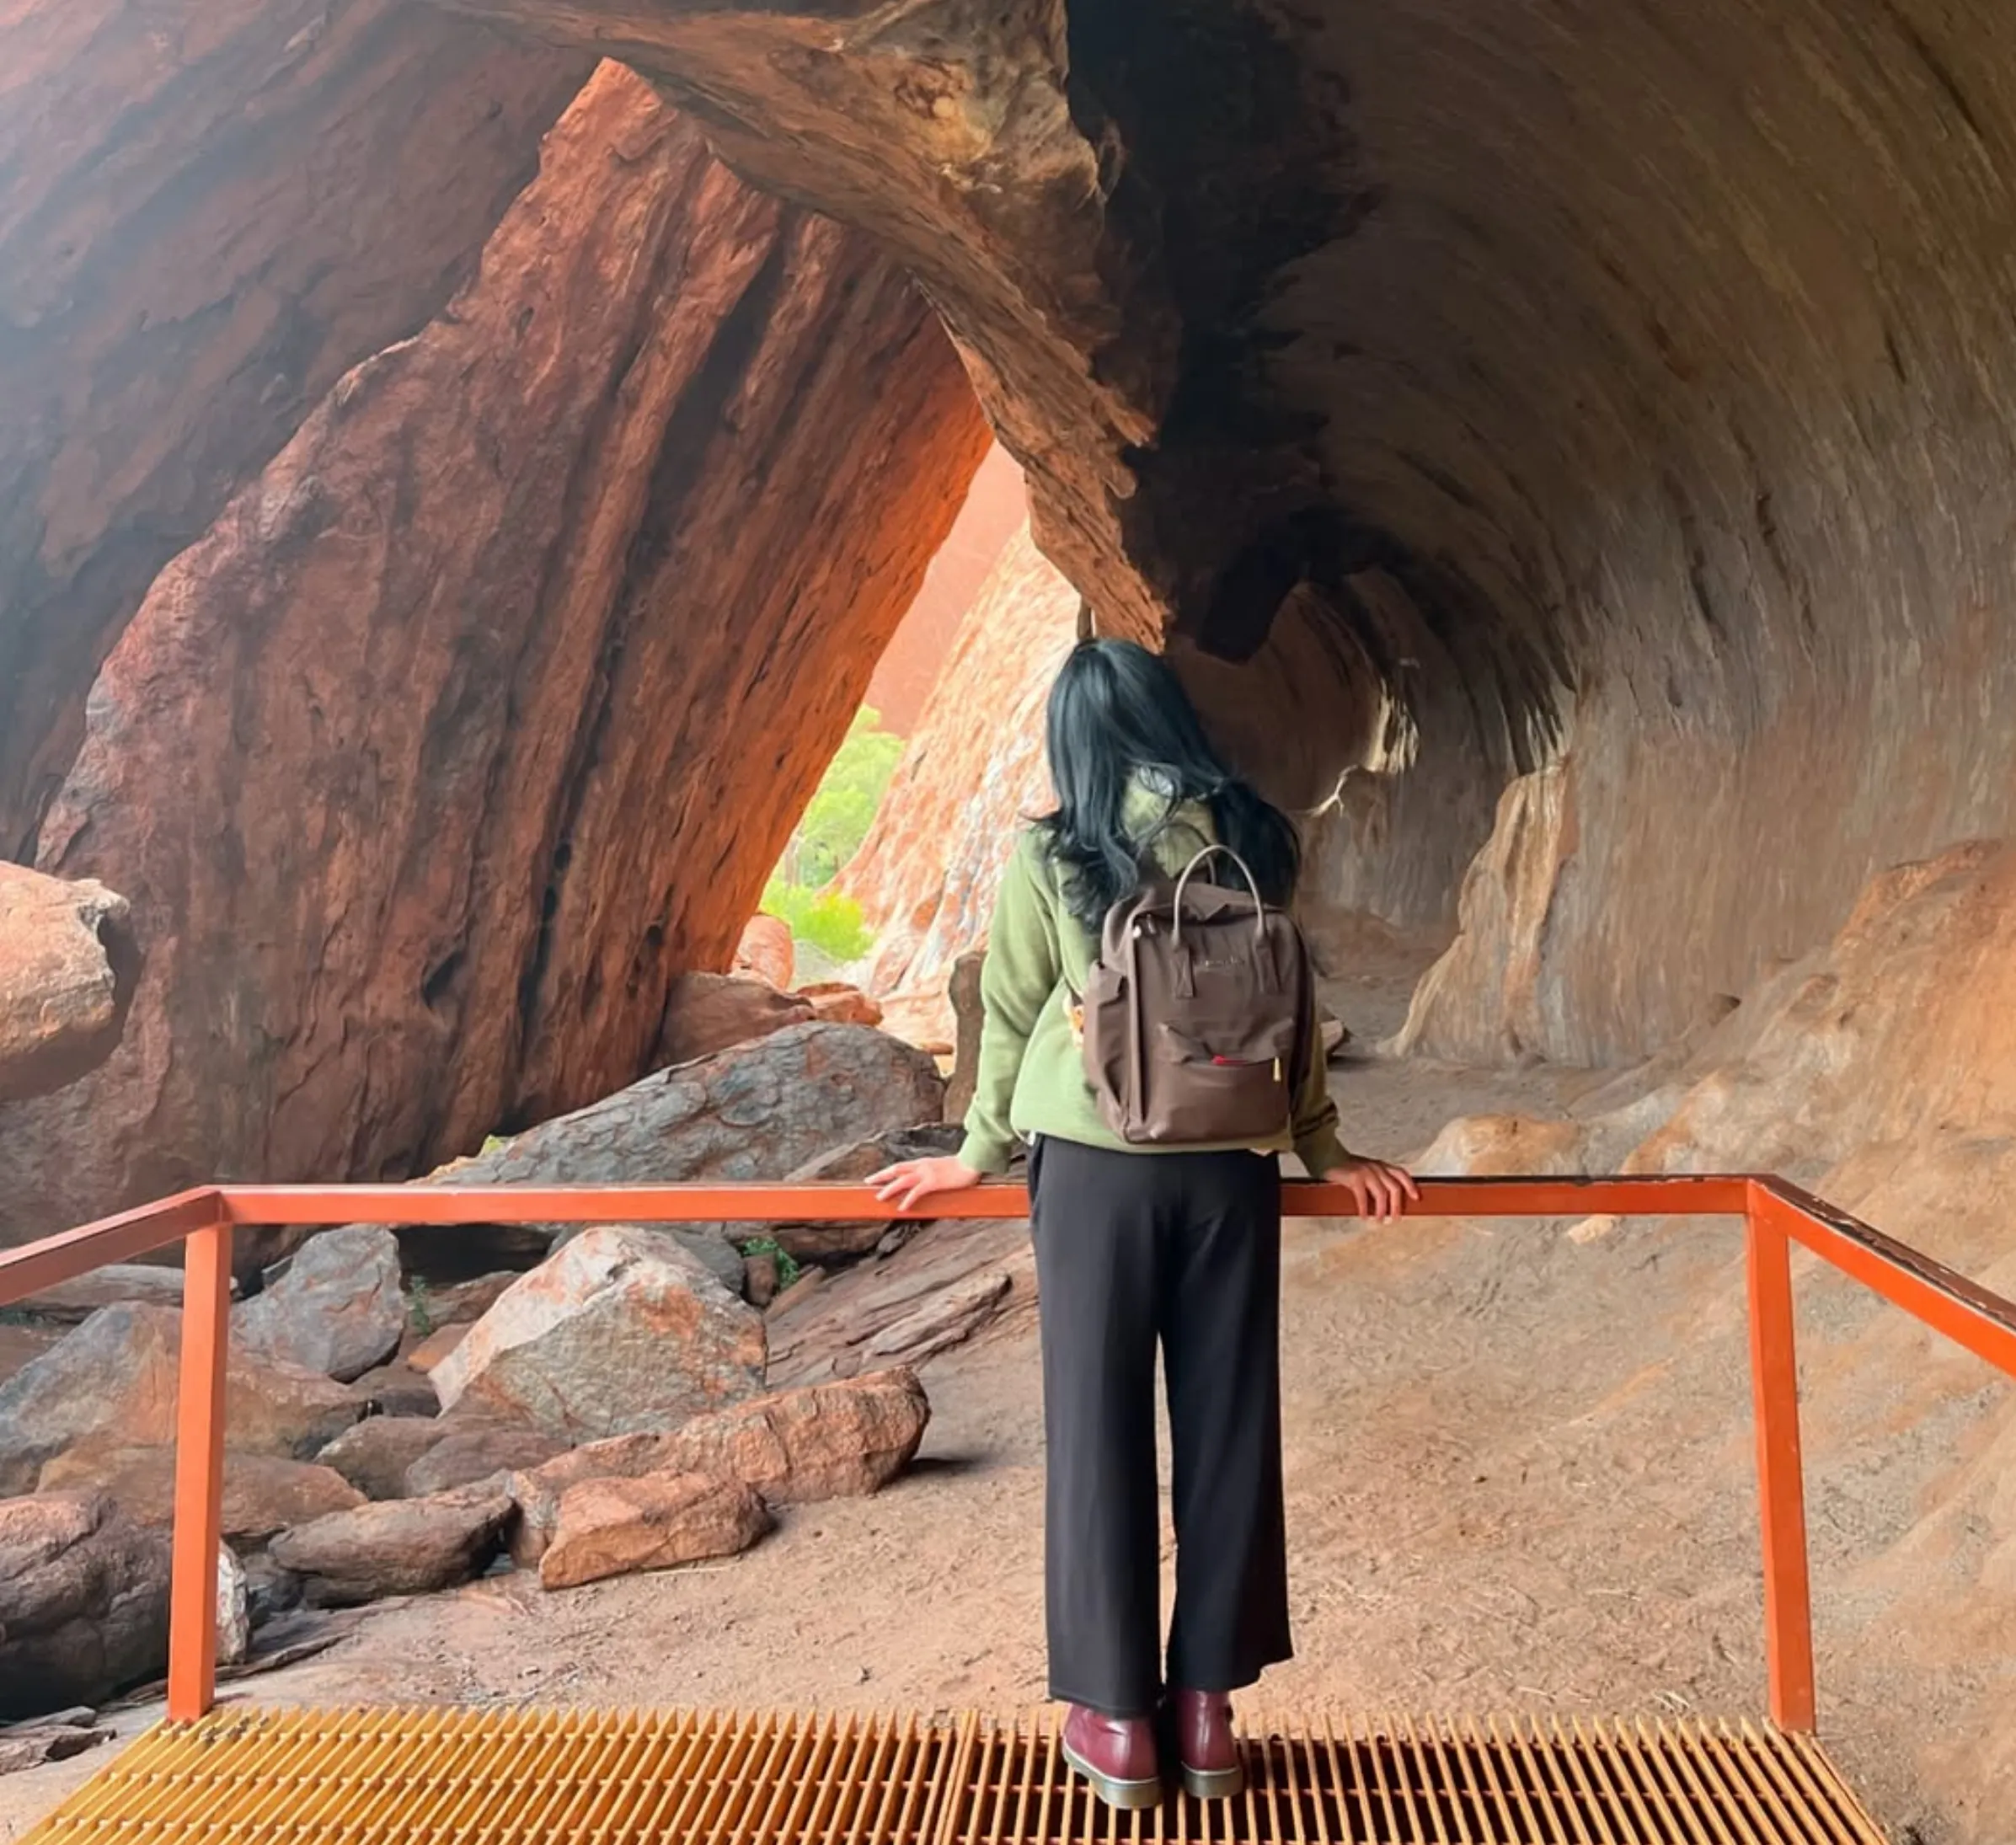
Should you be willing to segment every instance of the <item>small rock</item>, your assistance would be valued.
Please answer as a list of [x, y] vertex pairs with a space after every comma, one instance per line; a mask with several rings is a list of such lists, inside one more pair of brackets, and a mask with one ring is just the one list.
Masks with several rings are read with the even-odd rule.
[[404, 1363], [396, 1363], [376, 1369], [355, 1381], [350, 1388], [361, 1414], [369, 1416], [393, 1416], [411, 1418], [431, 1418], [439, 1415], [441, 1405], [430, 1376], [420, 1374]]
[[664, 1019], [652, 1061], [658, 1067], [682, 1065], [817, 1017], [810, 999], [784, 993], [762, 978], [695, 972], [677, 978], [668, 991]]
[[357, 1424], [318, 1454], [318, 1463], [333, 1470], [372, 1501], [406, 1497], [405, 1481], [408, 1469], [446, 1437], [447, 1427], [440, 1418], [376, 1414]]
[[761, 1309], [768, 1306], [778, 1292], [779, 1272], [778, 1256], [772, 1252], [746, 1254], [744, 1258], [744, 1297], [754, 1306]]
[[[174, 1308], [129, 1303], [102, 1309], [0, 1386], [0, 1495], [32, 1491], [43, 1464], [69, 1449], [90, 1443], [102, 1447], [167, 1447], [175, 1441], [181, 1318]], [[233, 1340], [227, 1377], [227, 1429], [235, 1451], [306, 1458], [324, 1447], [361, 1414], [363, 1405], [326, 1377], [282, 1364], [263, 1364], [238, 1350]]]
[[511, 1288], [431, 1376], [445, 1408], [464, 1403], [572, 1441], [657, 1428], [761, 1392], [767, 1358], [762, 1318], [726, 1290], [676, 1239], [641, 1227], [597, 1227], [580, 1236]]
[[24, 866], [0, 860], [0, 1104], [40, 1096], [67, 1086], [104, 1062], [120, 1042], [141, 964], [126, 899], [94, 880], [72, 881], [53, 878]]
[[823, 1022], [874, 1028], [882, 1025], [884, 1016], [881, 1006], [856, 987], [842, 981], [823, 981], [799, 987], [795, 997], [810, 1003], [816, 1017]]
[[511, 1470], [535, 1468], [567, 1450], [568, 1443], [538, 1431], [521, 1426], [494, 1425], [460, 1429], [445, 1436], [409, 1466], [404, 1479], [404, 1497], [421, 1498], [452, 1490]]
[[418, 1341], [405, 1355], [404, 1361], [406, 1367], [424, 1377], [429, 1375], [447, 1355], [455, 1350], [469, 1331], [472, 1323], [445, 1324]]
[[247, 1610], [251, 1628], [255, 1632], [281, 1616], [299, 1607], [302, 1591], [299, 1578], [277, 1564], [268, 1553], [260, 1550], [240, 1560], [246, 1581]]
[[250, 1650], [252, 1625], [249, 1606], [249, 1578], [238, 1557], [228, 1544], [220, 1545], [216, 1584], [217, 1657], [219, 1664], [237, 1664], [246, 1659]]
[[538, 1559], [554, 1532], [565, 1494], [585, 1479], [667, 1473], [697, 1474], [738, 1479], [773, 1505], [872, 1494], [903, 1470], [914, 1457], [929, 1420], [928, 1399], [915, 1373], [898, 1369], [767, 1396], [693, 1420], [670, 1434], [624, 1436], [582, 1447], [531, 1470], [513, 1473], [508, 1485], [521, 1514], [512, 1539], [513, 1556], [524, 1567]]
[[[360, 1505], [363, 1496], [346, 1479], [327, 1466], [272, 1456], [230, 1452], [225, 1459], [222, 1535], [235, 1542], [257, 1545], [282, 1529]], [[80, 1449], [51, 1461], [43, 1468], [41, 1485], [45, 1492], [88, 1485], [104, 1493], [126, 1516], [146, 1527], [168, 1527], [173, 1522], [175, 1458], [173, 1448], [100, 1450]]]
[[1607, 1238], [1621, 1227], [1623, 1221], [1618, 1215], [1604, 1213], [1587, 1217], [1571, 1226], [1566, 1233], [1569, 1240], [1579, 1244], [1590, 1244]]
[[522, 1270], [500, 1270], [461, 1282], [427, 1287], [424, 1295], [430, 1329], [472, 1324], [489, 1310], [518, 1278]]
[[733, 1554], [748, 1548], [771, 1528], [773, 1520], [761, 1497], [742, 1482], [694, 1474], [658, 1474], [636, 1479], [594, 1479], [571, 1488], [562, 1498], [555, 1536], [540, 1561], [541, 1586], [549, 1590], [567, 1588], [610, 1577]]
[[512, 1500], [500, 1491], [473, 1487], [428, 1498], [375, 1503], [319, 1519], [275, 1538], [270, 1548], [274, 1560], [301, 1578], [304, 1599], [313, 1607], [353, 1606], [394, 1595], [430, 1592], [470, 1580], [498, 1556], [513, 1509]]
[[241, 1304], [233, 1314], [233, 1340], [252, 1357], [300, 1366], [347, 1382], [380, 1366], [397, 1350], [404, 1331], [407, 1314], [398, 1241], [390, 1231], [378, 1226], [355, 1225], [329, 1230], [313, 1238], [294, 1255], [284, 1273], [259, 1296]]
[[804, 1268], [795, 1281], [776, 1296], [770, 1304], [768, 1311], [773, 1316], [781, 1316], [797, 1306], [817, 1290], [825, 1280], [825, 1271], [817, 1266]]
[[778, 918], [759, 913], [746, 924], [735, 951], [733, 965], [735, 972], [751, 975], [782, 992], [792, 986], [795, 971], [795, 945], [789, 925]]

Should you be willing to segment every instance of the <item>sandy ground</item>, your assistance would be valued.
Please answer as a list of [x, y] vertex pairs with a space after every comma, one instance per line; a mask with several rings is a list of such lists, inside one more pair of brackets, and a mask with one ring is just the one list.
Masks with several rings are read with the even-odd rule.
[[[1581, 1244], [1556, 1227], [1423, 1223], [1380, 1232], [1307, 1222], [1289, 1227], [1285, 1282], [1286, 1418], [1297, 1659], [1270, 1675], [1249, 1708], [1747, 1714], [1762, 1708], [1760, 1614], [1738, 1244], [1729, 1228], [1648, 1226]], [[790, 1510], [775, 1536], [736, 1561], [548, 1596], [511, 1575], [374, 1614], [355, 1637], [321, 1658], [236, 1689], [257, 1702], [644, 1704], [1009, 1709], [1042, 1699], [1040, 1404], [1032, 1317], [1025, 1308], [926, 1370], [935, 1416], [916, 1471], [880, 1498]], [[1857, 1572], [1906, 1529], [1970, 1413], [1966, 1404], [1913, 1445], [1815, 1440], [1809, 1452], [1825, 1734], [1896, 1839], [1926, 1845], [2007, 1845], [2016, 1837], [2016, 1790], [1979, 1786], [1964, 1741], [1968, 1727], [2016, 1720], [2008, 1676], [1928, 1670], [1884, 1629], [1880, 1596]], [[1362, 1062], [1339, 1073], [1348, 1136], [1366, 1151], [1405, 1156], [1457, 1113], [1553, 1108], [1567, 1079]], [[0, 1840], [17, 1835], [97, 1767], [103, 1755], [0, 1781]], [[1341, 988], [1340, 1009], [1362, 1040], [1393, 1026], [1406, 985], [1397, 966]]]

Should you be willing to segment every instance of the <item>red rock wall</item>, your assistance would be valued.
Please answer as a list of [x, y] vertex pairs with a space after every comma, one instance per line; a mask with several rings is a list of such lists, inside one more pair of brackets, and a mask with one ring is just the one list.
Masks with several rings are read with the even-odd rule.
[[394, 0], [15, 0], [0, 9], [0, 856], [31, 857], [35, 817], [76, 751], [91, 677], [158, 570], [209, 526], [232, 491], [273, 456], [345, 369], [421, 324], [447, 297], [534, 165], [538, 138], [581, 84], [591, 61], [524, 43]]
[[883, 1001], [888, 1024], [922, 1041], [953, 1042], [952, 1013], [945, 990], [955, 959], [986, 939], [996, 887], [1019, 827], [1050, 799], [1043, 751], [1043, 714], [1051, 682], [1075, 638], [1078, 594], [1036, 549], [1026, 525], [1010, 542], [962, 624], [944, 670], [864, 844], [838, 881], [859, 902], [878, 942], [868, 986]]
[[959, 518], [927, 573], [923, 586], [877, 666], [867, 699], [887, 730], [906, 738], [913, 735], [935, 685], [948, 665], [965, 618], [1005, 548], [1028, 517], [1027, 496], [1020, 470], [1003, 449], [995, 446], [976, 473]]
[[21, 1190], [16, 1230], [75, 1217], [213, 1174], [365, 1178], [416, 1171], [504, 1129], [596, 1099], [652, 1067], [669, 984], [687, 969], [725, 967], [791, 823], [860, 702], [874, 664], [951, 524], [988, 438], [952, 349], [907, 280], [853, 233], [750, 191], [639, 78], [606, 65], [548, 138], [540, 174], [490, 238], [474, 281], [433, 324], [350, 372], [206, 537], [163, 572], [98, 680], [84, 746], [44, 826], [44, 868], [102, 877], [129, 896], [148, 964], [120, 1052], [77, 1088], [0, 1114], [0, 1179]]

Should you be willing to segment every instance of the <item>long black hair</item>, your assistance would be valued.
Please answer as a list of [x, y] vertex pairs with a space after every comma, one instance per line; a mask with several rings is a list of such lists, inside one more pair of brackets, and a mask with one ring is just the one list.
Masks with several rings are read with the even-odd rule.
[[1227, 768], [1208, 740], [1188, 693], [1165, 659], [1131, 642], [1097, 639], [1082, 641], [1067, 658], [1049, 695], [1046, 726], [1047, 755], [1058, 806], [1038, 823], [1061, 870], [1064, 900], [1074, 917], [1096, 933], [1107, 910], [1140, 886], [1140, 854], [1150, 841], [1129, 835], [1124, 813], [1130, 787], [1144, 775], [1168, 800], [1169, 811], [1190, 800], [1207, 806], [1218, 838], [1245, 860], [1267, 901], [1284, 905], [1293, 895], [1302, 862], [1297, 832], [1289, 819]]

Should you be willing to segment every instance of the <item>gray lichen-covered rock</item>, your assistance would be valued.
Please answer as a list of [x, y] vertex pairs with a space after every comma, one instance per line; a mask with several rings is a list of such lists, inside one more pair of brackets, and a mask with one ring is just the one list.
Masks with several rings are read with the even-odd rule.
[[407, 1324], [398, 1239], [380, 1226], [352, 1225], [329, 1231], [309, 1240], [265, 1291], [233, 1312], [233, 1339], [249, 1356], [291, 1364], [349, 1382], [384, 1362], [398, 1349]]
[[430, 1374], [444, 1408], [466, 1406], [575, 1441], [674, 1426], [696, 1414], [760, 1393], [767, 1351], [762, 1317], [722, 1287], [703, 1265], [667, 1233], [645, 1227], [602, 1226], [580, 1235], [511, 1288]]
[[[0, 1494], [32, 1492], [45, 1463], [73, 1448], [168, 1447], [175, 1439], [181, 1333], [179, 1312], [154, 1305], [125, 1305], [102, 1309], [0, 1387]], [[227, 1440], [233, 1450], [307, 1459], [359, 1418], [364, 1405], [327, 1377], [289, 1366], [261, 1363], [234, 1350], [227, 1377]]]

